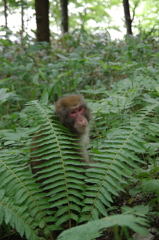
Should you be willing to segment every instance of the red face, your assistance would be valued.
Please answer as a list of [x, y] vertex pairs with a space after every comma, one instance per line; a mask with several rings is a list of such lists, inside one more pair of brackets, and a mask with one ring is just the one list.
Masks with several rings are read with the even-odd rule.
[[85, 116], [84, 117], [85, 113], [85, 108], [83, 106], [79, 106], [79, 107], [74, 108], [69, 112], [69, 116], [76, 121], [74, 123], [74, 128], [79, 132], [84, 132], [88, 124], [88, 122]]

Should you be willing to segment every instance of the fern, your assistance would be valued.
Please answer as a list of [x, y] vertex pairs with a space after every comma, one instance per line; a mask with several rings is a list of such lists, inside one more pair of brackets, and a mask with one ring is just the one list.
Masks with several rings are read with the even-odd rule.
[[[151, 119], [150, 113], [156, 110], [159, 104], [157, 103], [147, 107], [133, 117], [121, 127], [112, 131], [108, 135], [108, 139], [104, 139], [99, 148], [92, 153], [92, 158], [94, 162], [89, 170], [83, 170], [82, 165], [78, 160], [73, 149], [79, 147], [74, 143], [72, 134], [60, 124], [52, 113], [52, 109], [43, 105], [36, 101], [29, 103], [23, 114], [25, 117], [25, 124], [32, 126], [23, 130], [27, 133], [31, 135], [30, 140], [35, 133], [39, 134], [42, 129], [42, 137], [33, 142], [41, 148], [31, 153], [38, 160], [45, 160], [38, 168], [41, 175], [33, 176], [28, 164], [29, 160], [28, 150], [29, 150], [30, 141], [26, 140], [27, 144], [19, 150], [15, 144], [8, 149], [2, 151], [0, 159], [1, 174], [0, 179], [1, 199], [0, 204], [3, 214], [0, 218], [0, 223], [4, 222], [9, 224], [19, 232], [21, 236], [26, 235], [27, 239], [54, 239], [54, 230], [58, 230], [62, 228], [70, 228], [82, 222], [97, 221], [102, 216], [107, 216], [107, 208], [112, 206], [113, 202], [113, 197], [118, 195], [118, 191], [124, 191], [124, 187], [127, 183], [127, 179], [131, 177], [134, 168], [138, 168], [143, 161], [140, 158], [140, 154], [146, 152], [145, 146], [146, 140], [145, 136]], [[36, 183], [36, 177], [43, 182], [41, 183]], [[131, 221], [124, 226], [131, 227]], [[94, 235], [99, 231], [100, 227], [93, 233]], [[42, 231], [42, 237], [39, 237], [39, 231]], [[93, 239], [92, 235], [87, 239]], [[103, 225], [107, 228], [109, 226]]]
[[113, 202], [112, 195], [116, 195], [117, 197], [119, 191], [124, 191], [123, 185], [126, 184], [126, 179], [131, 177], [134, 168], [138, 168], [137, 163], [144, 163], [136, 154], [147, 152], [144, 146], [145, 142], [145, 129], [148, 125], [151, 120], [148, 116], [159, 104], [157, 102], [156, 104], [149, 106], [142, 110], [140, 114], [130, 119], [129, 123], [127, 122], [120, 128], [114, 131], [112, 135], [112, 138], [104, 141], [98, 154], [96, 153], [93, 154], [94, 160], [98, 163], [94, 164], [94, 168], [90, 168], [86, 173], [87, 177], [86, 181], [88, 184], [87, 188], [84, 194], [85, 195], [84, 202], [85, 205], [82, 212], [83, 213], [80, 220], [81, 222], [86, 221], [94, 220], [98, 219], [100, 215], [107, 216], [107, 207], [110, 207], [112, 202]]

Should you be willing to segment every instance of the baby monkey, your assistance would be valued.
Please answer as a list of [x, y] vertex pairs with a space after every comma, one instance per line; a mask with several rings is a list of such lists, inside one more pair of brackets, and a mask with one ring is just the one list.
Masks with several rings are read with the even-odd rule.
[[[84, 168], [89, 168], [89, 163], [90, 163], [88, 154], [87, 150], [87, 146], [89, 142], [89, 129], [90, 113], [90, 109], [88, 108], [83, 96], [79, 94], [74, 94], [76, 95], [71, 95], [64, 97], [63, 97], [56, 102], [55, 107], [55, 114], [58, 116], [59, 120], [62, 124], [64, 126], [70, 130], [75, 136], [75, 141], [82, 147], [78, 150], [74, 149], [77, 153], [81, 162], [83, 162], [87, 164]], [[40, 169], [34, 167], [44, 162], [44, 160], [38, 161], [36, 161], [37, 158], [31, 156], [31, 165], [32, 171], [33, 173], [37, 173]], [[31, 147], [31, 152], [35, 151], [39, 148], [33, 143]], [[33, 138], [33, 141], [41, 137], [39, 136]]]

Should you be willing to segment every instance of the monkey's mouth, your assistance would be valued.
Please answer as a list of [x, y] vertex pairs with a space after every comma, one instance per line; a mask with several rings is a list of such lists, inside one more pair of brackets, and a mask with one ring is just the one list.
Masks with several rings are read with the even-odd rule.
[[85, 130], [87, 126], [85, 125], [78, 127], [78, 131], [82, 132], [85, 131]]

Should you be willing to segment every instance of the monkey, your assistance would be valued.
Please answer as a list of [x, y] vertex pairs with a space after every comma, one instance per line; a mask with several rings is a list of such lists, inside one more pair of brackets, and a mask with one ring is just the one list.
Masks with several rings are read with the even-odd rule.
[[76, 137], [76, 142], [83, 148], [80, 151], [81, 161], [88, 164], [90, 163], [88, 154], [87, 150], [87, 146], [89, 143], [89, 130], [90, 114], [90, 110], [87, 105], [85, 101], [83, 96], [79, 94], [74, 94], [76, 95], [70, 95], [66, 97], [64, 97], [57, 101], [55, 105], [55, 114], [58, 116], [59, 120], [62, 124], [64, 126], [70, 130]]
[[[73, 95], [69, 95], [65, 97], [60, 98], [55, 104], [55, 113], [57, 116], [62, 125], [70, 130], [70, 132], [74, 134], [75, 142], [80, 146], [82, 147], [78, 150], [74, 150], [76, 151], [80, 161], [87, 164], [83, 167], [86, 168], [90, 168], [89, 164], [90, 162], [87, 150], [87, 146], [89, 142], [89, 124], [91, 116], [90, 109], [89, 109], [85, 100], [83, 96], [79, 94], [75, 94]], [[36, 174], [40, 169], [34, 167], [44, 162], [44, 160], [36, 161], [37, 157], [32, 157], [31, 155], [31, 159], [30, 163], [31, 167], [33, 173]], [[37, 148], [35, 143], [31, 143], [31, 153], [36, 150], [39, 149]], [[38, 132], [38, 136], [34, 137], [33, 141], [42, 137], [42, 130], [41, 133], [41, 137], [39, 133]]]

